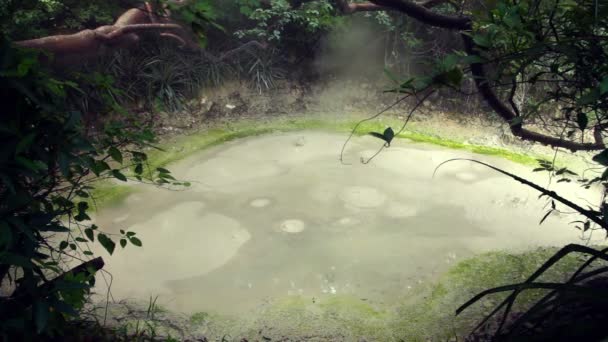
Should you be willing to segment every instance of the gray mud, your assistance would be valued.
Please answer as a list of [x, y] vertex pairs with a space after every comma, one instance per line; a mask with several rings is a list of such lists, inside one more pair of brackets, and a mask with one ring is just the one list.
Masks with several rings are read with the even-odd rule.
[[[164, 306], [182, 313], [213, 312], [224, 314], [245, 314], [269, 302], [291, 296], [298, 296], [312, 299], [336, 295], [349, 295], [375, 303], [388, 305], [419, 283], [433, 279], [459, 260], [482, 252], [499, 249], [519, 251], [538, 246], [559, 246], [571, 242], [580, 242], [579, 231], [569, 224], [577, 216], [552, 214], [540, 227], [538, 223], [548, 203], [537, 192], [482, 166], [463, 161], [446, 164], [432, 178], [434, 167], [449, 158], [474, 157], [546, 185], [547, 175], [532, 173], [531, 168], [492, 158], [399, 140], [368, 164], [362, 164], [359, 158], [371, 156], [382, 143], [373, 137], [355, 137], [347, 148], [343, 164], [337, 159], [346, 135], [314, 132], [297, 132], [242, 139], [202, 151], [170, 167], [177, 178], [192, 182], [192, 187], [184, 191], [170, 191], [146, 186], [119, 207], [102, 210], [94, 221], [109, 233], [125, 229], [136, 231], [143, 242], [143, 248], [129, 247], [110, 257], [103, 253], [109, 271], [114, 275], [112, 290], [114, 298], [147, 299], [158, 294]], [[576, 185], [559, 183], [554, 189], [579, 203], [598, 203], [599, 194], [581, 189]]]

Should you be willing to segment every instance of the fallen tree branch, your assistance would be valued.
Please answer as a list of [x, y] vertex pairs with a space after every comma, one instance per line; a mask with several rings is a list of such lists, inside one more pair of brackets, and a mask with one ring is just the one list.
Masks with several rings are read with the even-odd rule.
[[[97, 257], [97, 258], [90, 260], [75, 267], [53, 279], [45, 283], [38, 287], [37, 291], [42, 293], [46, 293], [51, 291], [55, 286], [58, 282], [63, 281], [68, 274], [76, 275], [84, 272], [87, 276], [92, 274], [90, 271], [96, 272], [100, 270], [105, 266], [105, 262], [103, 261], [102, 257]], [[23, 305], [23, 299], [19, 298], [26, 296], [22, 287], [19, 287], [11, 296], [9, 300], [15, 300], [20, 301]]]
[[159, 36], [174, 39], [179, 43], [181, 48], [198, 49], [199, 46], [183, 26], [171, 21], [168, 14], [164, 16], [160, 16], [154, 11], [150, 3], [146, 2], [143, 7], [130, 9], [125, 12], [111, 25], [102, 26], [92, 30], [84, 30], [70, 35], [57, 35], [15, 42], [17, 46], [45, 51], [52, 53], [54, 57], [52, 63], [60, 66], [73, 64], [101, 54], [106, 50], [132, 46], [141, 40], [140, 34], [144, 32], [155, 31], [159, 32]]
[[88, 276], [102, 269], [106, 265], [101, 257], [97, 257], [97, 258], [90, 260], [75, 267], [53, 279], [41, 285], [29, 293], [25, 291], [32, 290], [19, 287], [11, 296], [0, 301], [0, 319], [5, 318], [19, 308], [27, 307], [31, 306], [36, 298], [41, 299], [39, 296], [35, 296], [34, 294], [47, 294], [52, 293], [60, 282], [65, 280], [68, 274], [75, 275], [83, 273]]

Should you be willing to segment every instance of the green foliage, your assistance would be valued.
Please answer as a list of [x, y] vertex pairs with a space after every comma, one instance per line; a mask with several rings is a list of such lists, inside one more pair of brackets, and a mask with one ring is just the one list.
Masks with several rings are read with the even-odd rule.
[[281, 66], [276, 50], [272, 50], [265, 53], [258, 54], [250, 53], [251, 57], [247, 62], [245, 66], [247, 78], [258, 92], [261, 93], [265, 90], [276, 88], [276, 81], [286, 78], [287, 72]]
[[372, 132], [370, 133], [369, 134], [382, 140], [385, 141], [387, 147], [391, 145], [390, 144], [395, 136], [395, 134], [392, 128], [390, 127], [389, 127], [385, 129], [383, 133]]
[[[118, 235], [106, 233], [90, 223], [88, 199], [93, 197], [95, 182], [100, 179], [114, 179], [127, 182], [127, 171], [133, 164], [142, 166], [147, 158], [142, 148], [152, 145], [155, 140], [151, 131], [135, 121], [136, 125], [128, 125], [123, 122], [108, 122], [96, 135], [86, 135], [80, 114], [70, 108], [67, 95], [70, 91], [82, 92], [73, 81], [57, 78], [38, 64], [38, 56], [34, 53], [14, 49], [9, 42], [3, 40], [0, 58], [0, 92], [5, 114], [0, 117], [1, 144], [0, 165], [0, 281], [16, 290], [6, 297], [0, 297], [0, 334], [6, 339], [33, 338], [37, 335], [52, 335], [60, 333], [69, 319], [82, 307], [88, 291], [94, 282], [94, 269], [74, 274], [65, 272], [65, 267], [76, 260], [87, 260], [93, 257], [88, 243], [100, 243], [110, 255], [115, 251], [116, 239], [138, 246], [143, 245], [134, 232], [122, 232]], [[149, 172], [149, 177], [138, 180], [164, 184], [178, 184], [166, 169]], [[112, 86], [111, 80], [101, 75], [94, 75], [87, 79], [100, 87], [99, 91], [108, 91]], [[106, 106], [118, 108], [117, 104], [109, 94], [105, 100], [112, 100]]]
[[206, 33], [209, 26], [222, 30], [224, 29], [216, 22], [217, 16], [215, 8], [210, 0], [198, 0], [196, 1], [190, 1], [183, 4], [167, 1], [160, 1], [166, 4], [173, 14], [173, 19], [188, 25], [194, 34], [198, 37], [200, 45], [204, 47], [207, 43], [207, 37]]
[[238, 0], [238, 2], [241, 13], [257, 24], [254, 28], [236, 31], [236, 36], [240, 38], [246, 37], [278, 42], [285, 39], [285, 34], [288, 29], [292, 29], [300, 33], [303, 39], [310, 37], [319, 32], [330, 28], [335, 21], [335, 17], [332, 5], [327, 1], [319, 1], [307, 2], [297, 8], [293, 8], [289, 2], [285, 0], [272, 0], [269, 7], [262, 7], [259, 0]]
[[15, 40], [40, 37], [50, 34], [59, 29], [64, 29], [76, 31], [86, 28], [92, 28], [111, 23], [113, 19], [121, 10], [118, 2], [98, 0], [87, 1], [69, 0], [3, 0], [0, 4], [0, 33]]
[[475, 22], [475, 30], [472, 36], [484, 60], [491, 61], [496, 70], [494, 80], [506, 83], [509, 88], [505, 89], [506, 95], [512, 86], [517, 88], [519, 84], [527, 84], [544, 90], [539, 94], [538, 102], [523, 106], [522, 110], [526, 112], [522, 119], [527, 119], [539, 113], [542, 108], [559, 106], [562, 116], [556, 120], [559, 124], [568, 128], [567, 135], [572, 138], [578, 130], [582, 131], [602, 127], [608, 110], [608, 95], [606, 89], [608, 70], [606, 62], [608, 58], [608, 45], [603, 37], [608, 26], [608, 3], [593, 0], [577, 1], [562, 0], [558, 1], [498, 1], [494, 9], [485, 16], [479, 16]]

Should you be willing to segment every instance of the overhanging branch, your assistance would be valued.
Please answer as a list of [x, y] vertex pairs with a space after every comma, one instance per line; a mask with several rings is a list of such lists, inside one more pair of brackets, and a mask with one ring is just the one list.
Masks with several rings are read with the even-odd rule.
[[[594, 132], [595, 143], [580, 143], [524, 129], [522, 123], [518, 122], [519, 116], [510, 109], [497, 95], [491, 85], [481, 63], [471, 63], [470, 67], [477, 89], [484, 100], [502, 119], [510, 125], [510, 129], [513, 135], [525, 140], [537, 142], [554, 147], [559, 147], [574, 151], [583, 151], [598, 150], [606, 148], [600, 131], [596, 128]], [[370, 0], [371, 3], [386, 10], [395, 10], [411, 17], [427, 25], [461, 32], [461, 36], [467, 53], [473, 56], [479, 56], [478, 49], [472, 38], [468, 35], [472, 30], [472, 18], [465, 16], [453, 16], [440, 14], [432, 11], [424, 5], [407, 0]], [[349, 3], [345, 0], [339, 0], [338, 3], [351, 9], [349, 13], [361, 3]], [[433, 3], [437, 5], [441, 1], [429, 0], [425, 4]]]
[[[374, 1], [365, 2], [361, 3], [351, 3], [347, 0], [336, 0], [336, 3], [340, 11], [344, 14], [351, 14], [357, 12], [381, 11], [386, 10], [392, 10], [393, 8], [379, 4]], [[442, 4], [450, 2], [447, 0], [428, 0], [424, 2], [415, 3], [415, 5], [425, 8], [429, 9]]]
[[[513, 135], [525, 140], [538, 142], [542, 144], [557, 147], [565, 148], [572, 151], [587, 151], [604, 149], [605, 147], [601, 133], [596, 130], [594, 133], [595, 143], [580, 143], [559, 138], [528, 130], [524, 128], [522, 123], [517, 121], [518, 117], [504, 102], [500, 100], [489, 82], [482, 63], [470, 63], [471, 73], [477, 88], [485, 102], [505, 121], [510, 124], [510, 129]], [[466, 33], [461, 34], [466, 53], [472, 56], [479, 56], [476, 46], [472, 38]]]
[[[430, 9], [432, 7], [425, 7], [424, 3], [420, 4], [407, 0], [371, 0], [370, 2], [388, 9], [396, 10], [426, 24], [436, 27], [454, 30], [471, 30], [471, 18], [464, 16], [459, 16], [445, 15], [434, 12]], [[427, 1], [426, 4], [431, 4], [435, 6], [443, 2], [435, 1]]]

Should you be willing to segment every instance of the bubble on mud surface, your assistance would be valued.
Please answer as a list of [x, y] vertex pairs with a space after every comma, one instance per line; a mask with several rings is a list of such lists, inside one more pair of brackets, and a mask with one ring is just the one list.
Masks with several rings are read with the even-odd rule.
[[261, 208], [266, 207], [271, 204], [271, 200], [267, 198], [259, 198], [255, 199], [250, 202], [250, 206], [256, 208]]
[[350, 217], [344, 217], [340, 219], [337, 222], [339, 225], [346, 226], [354, 225], [360, 222], [358, 221], [360, 220]]
[[294, 234], [301, 233], [305, 228], [305, 224], [303, 221], [295, 219], [289, 219], [284, 221], [283, 221], [280, 226], [281, 231], [288, 233]]
[[455, 175], [457, 179], [461, 181], [468, 182], [473, 181], [477, 179], [477, 177], [475, 174], [468, 172], [460, 172]]

